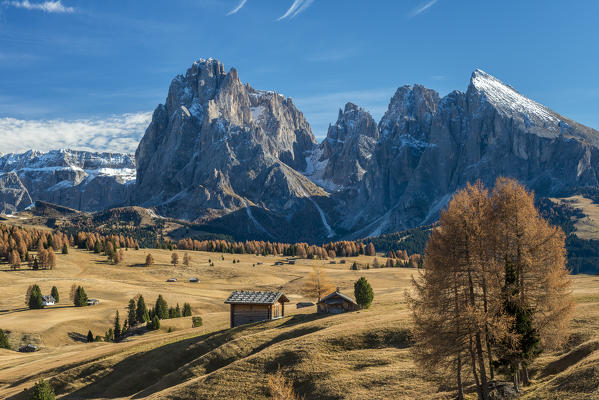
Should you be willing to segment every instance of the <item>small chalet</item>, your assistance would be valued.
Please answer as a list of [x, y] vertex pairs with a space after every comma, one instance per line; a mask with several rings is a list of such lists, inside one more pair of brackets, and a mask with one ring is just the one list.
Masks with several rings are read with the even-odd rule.
[[359, 309], [358, 304], [353, 301], [350, 297], [342, 293], [341, 294], [338, 290], [330, 294], [325, 297], [318, 302], [318, 313], [323, 313], [336, 314], [343, 313], [349, 311], [355, 311]]
[[48, 306], [55, 305], [55, 300], [53, 296], [51, 295], [44, 295], [46, 296], [42, 296], [43, 306]]
[[242, 291], [233, 291], [224, 303], [230, 304], [230, 324], [232, 328], [241, 325], [260, 321], [271, 320], [284, 317], [284, 303], [290, 300], [281, 292]]
[[18, 350], [20, 352], [34, 352], [38, 351], [38, 347], [34, 345], [30, 344], [27, 344], [27, 345], [19, 347]]

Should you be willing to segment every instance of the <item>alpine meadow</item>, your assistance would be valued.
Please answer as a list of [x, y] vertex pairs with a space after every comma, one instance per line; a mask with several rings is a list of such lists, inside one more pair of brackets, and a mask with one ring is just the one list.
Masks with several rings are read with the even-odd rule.
[[599, 400], [599, 130], [599, 100], [598, 3], [418, 0], [391, 2], [300, 0], [261, 2], [254, 0], [175, 0], [170, 2], [42, 0], [0, 2], [0, 267], [0, 400], [92, 399], [267, 399], [284, 400], [397, 399], [520, 400], [546, 399]]

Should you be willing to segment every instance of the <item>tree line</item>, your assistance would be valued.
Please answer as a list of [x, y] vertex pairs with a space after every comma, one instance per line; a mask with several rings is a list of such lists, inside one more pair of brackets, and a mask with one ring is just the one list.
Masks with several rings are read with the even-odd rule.
[[[62, 253], [68, 253], [68, 246], [70, 241], [68, 236], [60, 232], [49, 233], [46, 231], [35, 229], [25, 229], [20, 227], [0, 224], [0, 260], [4, 260], [8, 262], [12, 269], [19, 269], [25, 261], [31, 269], [51, 269], [55, 267], [56, 263], [55, 251], [62, 251]], [[31, 252], [36, 252], [35, 256]]]
[[474, 381], [480, 399], [490, 399], [489, 382], [499, 374], [510, 378], [516, 390], [529, 383], [528, 366], [543, 351], [563, 344], [573, 309], [568, 272], [566, 266], [564, 234], [560, 228], [553, 227], [540, 216], [534, 205], [533, 195], [512, 179], [499, 178], [491, 192], [480, 184], [470, 185], [455, 194], [442, 214], [437, 228], [433, 230], [425, 251], [422, 273], [413, 282], [414, 291], [408, 297], [414, 325], [414, 345], [412, 349], [416, 361], [423, 369], [448, 373], [455, 379], [459, 399], [464, 399], [464, 381]]
[[178, 241], [176, 245], [176, 249], [185, 250], [240, 254], [273, 255], [277, 255], [281, 254], [288, 257], [311, 258], [324, 259], [340, 257], [352, 257], [360, 255], [365, 255], [374, 256], [376, 253], [373, 243], [366, 244], [354, 241], [344, 241], [332, 242], [318, 246], [305, 243], [285, 243], [262, 241], [252, 241], [238, 242], [222, 240], [206, 240], [200, 241], [187, 238]]
[[[158, 295], [154, 307], [148, 308], [143, 295], [140, 294], [130, 300], [127, 309], [127, 315], [122, 324], [119, 310], [116, 311], [113, 324], [106, 332], [104, 336], [104, 341], [110, 341], [117, 342], [125, 338], [131, 330], [140, 326], [145, 326], [149, 330], [156, 330], [160, 329], [160, 320], [192, 316], [191, 304], [185, 302], [182, 307], [177, 303], [175, 307], [169, 307], [167, 302], [162, 295]], [[100, 339], [94, 336], [90, 329], [87, 335], [88, 342], [97, 341]]]

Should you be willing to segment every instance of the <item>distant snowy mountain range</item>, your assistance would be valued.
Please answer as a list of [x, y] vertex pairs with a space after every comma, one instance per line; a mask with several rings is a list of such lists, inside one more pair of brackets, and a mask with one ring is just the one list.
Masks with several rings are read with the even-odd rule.
[[7, 213], [15, 212], [30, 205], [35, 200], [43, 200], [85, 211], [92, 211], [123, 204], [128, 202], [136, 175], [134, 155], [114, 153], [97, 153], [62, 149], [45, 152], [30, 151], [19, 154], [0, 154], [0, 211]]
[[204, 223], [242, 238], [290, 241], [302, 240], [313, 241], [372, 236], [433, 222], [454, 191], [477, 178], [490, 185], [500, 175], [515, 177], [541, 196], [549, 196], [582, 187], [599, 186], [599, 132], [570, 120], [528, 98], [480, 69], [473, 72], [466, 92], [455, 91], [442, 98], [437, 92], [419, 85], [400, 87], [392, 98], [387, 111], [378, 124], [367, 111], [354, 104], [347, 103], [321, 143], [317, 143], [304, 116], [289, 99], [275, 92], [257, 90], [241, 82], [235, 69], [226, 72], [219, 60], [201, 60], [173, 79], [165, 103], [158, 106], [135, 155], [81, 152], [65, 150], [4, 155], [0, 157], [0, 203], [5, 213], [22, 209], [38, 198], [81, 210], [98, 210], [119, 205], [133, 204], [155, 209], [159, 214]]

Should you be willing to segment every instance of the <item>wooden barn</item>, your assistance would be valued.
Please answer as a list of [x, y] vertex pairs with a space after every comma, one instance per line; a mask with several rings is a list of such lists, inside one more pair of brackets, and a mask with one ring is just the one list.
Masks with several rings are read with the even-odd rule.
[[242, 291], [233, 291], [224, 303], [230, 304], [230, 326], [234, 327], [245, 324], [284, 317], [284, 303], [290, 300], [281, 292]]
[[318, 303], [318, 313], [322, 313], [337, 314], [349, 311], [354, 311], [359, 309], [358, 304], [353, 301], [350, 297], [338, 291], [336, 291], [321, 299]]

